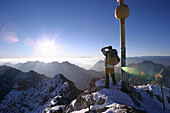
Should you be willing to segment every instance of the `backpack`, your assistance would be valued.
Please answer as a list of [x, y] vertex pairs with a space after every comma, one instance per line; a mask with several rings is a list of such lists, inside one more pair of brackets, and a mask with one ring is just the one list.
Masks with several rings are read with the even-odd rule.
[[112, 65], [117, 65], [119, 63], [119, 59], [117, 58], [119, 58], [117, 54], [117, 51], [115, 49], [111, 49], [113, 50], [107, 52], [106, 57], [106, 63]]

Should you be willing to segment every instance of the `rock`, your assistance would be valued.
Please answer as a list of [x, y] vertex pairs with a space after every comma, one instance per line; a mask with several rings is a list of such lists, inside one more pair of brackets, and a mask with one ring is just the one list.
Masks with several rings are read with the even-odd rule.
[[84, 113], [101, 113], [106, 111], [109, 107], [104, 107], [104, 108], [93, 110], [91, 110]]
[[145, 91], [148, 93], [152, 98], [153, 96], [153, 92], [152, 92], [148, 90]]
[[157, 99], [158, 100], [161, 102], [163, 102], [163, 100], [161, 96], [159, 95], [154, 95]]
[[148, 113], [145, 111], [141, 110], [137, 110], [136, 108], [129, 106], [124, 105], [120, 105], [121, 110], [120, 110], [116, 113]]
[[121, 91], [128, 94], [131, 98], [135, 105], [139, 106], [140, 108], [140, 103], [137, 101], [142, 101], [142, 98], [141, 94], [136, 91], [135, 88], [134, 88], [128, 84], [124, 82], [125, 83], [122, 83]]
[[99, 102], [98, 100], [97, 104], [101, 104], [100, 105], [104, 103], [105, 101], [105, 99], [101, 98], [99, 98]]
[[95, 87], [95, 83], [96, 81], [102, 79], [100, 78], [92, 78], [88, 85], [88, 91], [93, 92]]
[[77, 97], [81, 92], [80, 90], [76, 88], [75, 84], [67, 79], [61, 74], [57, 74], [55, 77], [50, 80], [44, 80], [40, 82], [36, 85], [34, 85], [34, 87], [29, 88], [25, 90], [19, 90], [15, 88], [10, 92], [7, 95], [2, 101], [0, 105], [0, 112], [12, 112], [14, 111], [18, 113], [21, 112], [43, 112], [45, 113], [50, 111], [51, 112], [56, 113], [54, 112], [60, 113], [61, 111], [61, 109], [57, 109], [59, 105], [68, 105], [73, 99], [77, 98]]
[[170, 103], [170, 97], [168, 95], [167, 98], [169, 105]]
[[93, 99], [93, 95], [86, 95], [78, 97], [75, 103], [73, 108], [74, 110], [78, 110], [86, 108], [90, 106], [90, 105], [94, 105], [96, 101], [96, 100]]

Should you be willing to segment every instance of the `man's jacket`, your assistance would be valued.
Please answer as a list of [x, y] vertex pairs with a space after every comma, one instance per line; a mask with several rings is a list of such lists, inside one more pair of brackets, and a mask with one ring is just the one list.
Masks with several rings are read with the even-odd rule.
[[104, 50], [108, 47], [103, 48], [101, 49], [102, 53], [106, 56], [105, 62], [105, 66], [108, 68], [114, 68], [114, 66], [118, 64], [120, 62], [120, 58], [119, 57], [116, 49], [113, 49], [109, 51]]

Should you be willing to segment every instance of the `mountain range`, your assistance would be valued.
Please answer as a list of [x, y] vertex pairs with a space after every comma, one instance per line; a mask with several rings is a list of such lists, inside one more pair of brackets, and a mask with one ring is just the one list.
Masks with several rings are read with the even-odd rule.
[[66, 78], [74, 82], [77, 88], [78, 88], [82, 90], [86, 89], [87, 87], [88, 82], [94, 77], [100, 77], [104, 76], [104, 74], [93, 70], [87, 70], [76, 65], [70, 63], [66, 61], [67, 62], [57, 63], [59, 62], [46, 63], [37, 61], [33, 62], [29, 61], [30, 62], [14, 64], [9, 63], [5, 63], [2, 65], [7, 65], [20, 70], [24, 72], [29, 72], [27, 71], [33, 70], [41, 74], [43, 74], [50, 78], [54, 77], [55, 74], [59, 73], [63, 74]]
[[[161, 76], [162, 74], [163, 76], [163, 78], [160, 78], [162, 79], [154, 83], [159, 83], [159, 85], [161, 80], [162, 83], [160, 83], [167, 87], [170, 88], [170, 66], [167, 66], [167, 67], [162, 64], [156, 63], [152, 61], [146, 60], [141, 61], [143, 62], [136, 63], [132, 63], [127, 65], [127, 67], [132, 67], [137, 69], [145, 73], [148, 73], [151, 69], [152, 73], [152, 77], [153, 76], [157, 74], [162, 70]], [[129, 84], [137, 85], [148, 84], [149, 82], [149, 81], [143, 78], [126, 73], [126, 81], [129, 82], [131, 83]], [[103, 70], [104, 68], [104, 61], [100, 61], [96, 63], [92, 68], [94, 70]], [[121, 67], [116, 66], [115, 68], [115, 72], [118, 73], [122, 72], [121, 71]], [[139, 58], [140, 60], [142, 59], [140, 58]], [[151, 81], [154, 82], [154, 80]], [[166, 58], [165, 60], [167, 60]]]
[[46, 76], [33, 71], [25, 72], [23, 72], [14, 68], [7, 66], [0, 66], [0, 93], [1, 91], [0, 96], [0, 103], [3, 100], [4, 96], [10, 92], [13, 88], [17, 86], [18, 91], [19, 90], [23, 90], [28, 89], [32, 87], [38, 83], [42, 80], [50, 80], [50, 78]]
[[[35, 72], [36, 71], [23, 72], [17, 69], [7, 66], [0, 66], [1, 88], [1, 94], [7, 91], [4, 95], [1, 95], [0, 109], [0, 113], [7, 112], [12, 112], [17, 113], [21, 112], [26, 113], [68, 113], [72, 112], [81, 113], [87, 113], [91, 112], [98, 113], [121, 112], [148, 113], [146, 112], [153, 113], [158, 113], [163, 112], [168, 113], [170, 109], [170, 93], [169, 95], [170, 89], [163, 87], [164, 100], [165, 104], [165, 112], [163, 109], [163, 99], [160, 90], [159, 86], [149, 84], [143, 85], [134, 86], [126, 84], [122, 85], [118, 82], [117, 86], [112, 86], [112, 82], [110, 80], [110, 89], [104, 88], [105, 84], [104, 79], [100, 78], [96, 78], [92, 73], [96, 74], [100, 74], [102, 72], [98, 72], [91, 70], [90, 71], [92, 79], [88, 82], [87, 86], [88, 86], [86, 90], [82, 91], [77, 88], [73, 82], [67, 79], [64, 75], [60, 74], [56, 74], [51, 78], [39, 73]], [[145, 61], [138, 64], [132, 64], [134, 68], [134, 66], [144, 69], [150, 68], [149, 65], [158, 67], [155, 71], [162, 69], [162, 65], [156, 64], [150, 61]], [[144, 63], [148, 65], [148, 67], [143, 67]], [[166, 70], [170, 69], [168, 66]], [[69, 63], [69, 65], [75, 65]]]
[[[144, 61], [151, 61], [155, 63], [161, 64], [167, 67], [168, 66], [170, 66], [170, 56], [145, 56], [141, 57], [127, 57], [126, 61], [126, 65], [132, 64], [136, 64]], [[103, 60], [99, 60], [101, 61], [98, 61], [95, 65], [90, 68], [91, 69], [98, 71], [104, 71], [104, 64], [105, 64]], [[120, 62], [117, 66], [116, 64], [116, 67], [120, 67]], [[120, 73], [120, 71], [116, 71], [119, 73]]]

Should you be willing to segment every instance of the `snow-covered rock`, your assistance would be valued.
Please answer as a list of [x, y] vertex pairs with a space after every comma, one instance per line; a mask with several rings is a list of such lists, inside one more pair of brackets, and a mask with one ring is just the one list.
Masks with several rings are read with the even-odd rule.
[[53, 79], [49, 80], [44, 80], [42, 81], [38, 84], [31, 88], [24, 90], [20, 90], [17, 88], [12, 89], [5, 97], [2, 101], [0, 105], [0, 112], [13, 112], [18, 113], [22, 112], [27, 113], [37, 113], [44, 112], [44, 113], [48, 112], [52, 112], [56, 110], [60, 110], [61, 111], [64, 106], [68, 104], [74, 99], [77, 97], [80, 92], [75, 86], [74, 83], [65, 78], [62, 74], [57, 74]]
[[[67, 106], [65, 108], [65, 112], [80, 113], [87, 113], [90, 111], [96, 113], [104, 113], [131, 112], [139, 112], [146, 113], [144, 112], [153, 113], [166, 113], [170, 112], [168, 111], [170, 103], [168, 103], [168, 99], [165, 97], [170, 94], [170, 89], [163, 88], [164, 92], [165, 99], [166, 105], [166, 110], [164, 111], [162, 106], [162, 102], [158, 101], [158, 100], [155, 95], [155, 94], [159, 94], [155, 92], [158, 87], [158, 86], [151, 85], [134, 87], [130, 86], [127, 85], [127, 90], [122, 90], [120, 82], [118, 86], [114, 86], [110, 83], [110, 89], [104, 88], [105, 82], [104, 84], [104, 80], [97, 80], [92, 88], [85, 91], [81, 94]], [[153, 96], [149, 96], [151, 95], [145, 90], [147, 90], [153, 93]]]
[[0, 102], [2, 101], [5, 95], [6, 95], [13, 89], [24, 90], [32, 87], [41, 81], [41, 80], [46, 79], [51, 79], [45, 76], [46, 75], [39, 74], [33, 71], [25, 72], [25, 73], [21, 71], [11, 67], [7, 66], [0, 66], [0, 93], [1, 91], [0, 96]]

